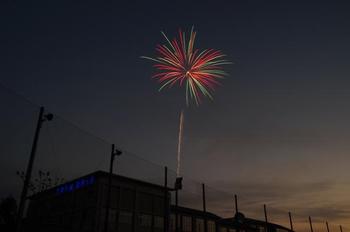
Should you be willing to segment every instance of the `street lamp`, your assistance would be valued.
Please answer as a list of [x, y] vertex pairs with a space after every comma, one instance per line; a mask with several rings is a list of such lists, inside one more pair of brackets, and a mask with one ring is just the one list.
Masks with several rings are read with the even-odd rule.
[[113, 165], [115, 157], [116, 156], [120, 156], [122, 153], [123, 152], [117, 149], [116, 149], [114, 144], [112, 144], [111, 154], [110, 163], [109, 174], [107, 195], [106, 204], [106, 211], [105, 218], [104, 231], [107, 232], [108, 230], [109, 210], [110, 204], [111, 186], [113, 171]]
[[35, 132], [29, 161], [27, 166], [26, 173], [22, 190], [19, 205], [16, 222], [16, 231], [19, 232], [21, 231], [22, 218], [25, 206], [27, 195], [28, 189], [31, 179], [32, 170], [36, 152], [38, 140], [39, 140], [40, 131], [42, 126], [43, 122], [47, 121], [51, 121], [53, 118], [53, 114], [49, 113], [44, 115], [44, 107], [40, 107], [39, 115]]
[[178, 208], [178, 190], [181, 190], [182, 188], [182, 183], [183, 177], [178, 177], [180, 176], [176, 177], [175, 183], [174, 184], [174, 188], [169, 190], [171, 191], [175, 191], [175, 205], [176, 209], [175, 224], [175, 231], [178, 232], [178, 210], [177, 212]]

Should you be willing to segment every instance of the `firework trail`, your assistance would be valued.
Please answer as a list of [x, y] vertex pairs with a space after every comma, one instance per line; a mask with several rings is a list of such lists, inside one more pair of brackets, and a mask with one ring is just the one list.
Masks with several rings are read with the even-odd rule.
[[182, 109], [180, 116], [179, 130], [178, 141], [177, 159], [177, 168], [176, 173], [178, 178], [180, 176], [181, 152], [182, 148], [183, 132], [184, 116], [183, 110]]

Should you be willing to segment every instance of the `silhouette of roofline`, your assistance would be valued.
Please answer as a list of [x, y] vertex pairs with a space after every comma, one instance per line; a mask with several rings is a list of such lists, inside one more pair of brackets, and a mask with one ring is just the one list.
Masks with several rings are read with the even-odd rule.
[[[47, 189], [43, 191], [41, 191], [30, 196], [27, 198], [30, 199], [35, 198], [44, 194], [51, 192], [61, 186], [63, 186], [74, 182], [78, 180], [93, 176], [96, 178], [101, 177], [109, 177], [109, 173], [105, 171], [99, 170], [88, 174], [72, 179], [61, 184]], [[128, 177], [121, 175], [115, 174], [113, 173], [111, 178], [118, 179], [135, 183], [145, 186], [147, 186], [160, 189], [165, 190], [165, 187], [160, 185], [137, 179]], [[169, 191], [173, 189], [168, 187], [167, 187], [168, 192]]]
[[[243, 224], [254, 225], [254, 224], [259, 225], [265, 226], [266, 222], [264, 221], [251, 218], [244, 218], [244, 220]], [[293, 231], [289, 228], [285, 227], [281, 225], [270, 222], [268, 222], [269, 227], [270, 226], [274, 226], [274, 227], [290, 231]], [[225, 218], [221, 219], [221, 222], [226, 223], [234, 223], [232, 222], [238, 223], [233, 216], [229, 218]]]
[[209, 212], [204, 212], [203, 210], [199, 210], [191, 208], [183, 207], [184, 206], [179, 206], [171, 205], [171, 208], [172, 212], [179, 212], [183, 213], [194, 214], [196, 215], [208, 217], [208, 216], [214, 219], [218, 220], [223, 218], [213, 213]]

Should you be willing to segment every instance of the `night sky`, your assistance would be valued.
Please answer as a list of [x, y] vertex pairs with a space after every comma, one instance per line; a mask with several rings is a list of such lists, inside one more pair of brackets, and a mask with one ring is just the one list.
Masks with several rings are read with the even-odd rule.
[[[179, 113], [183, 107], [185, 111], [183, 174], [207, 182], [218, 189], [239, 194], [244, 198], [256, 201], [257, 207], [265, 203], [282, 210], [296, 210], [303, 215], [315, 215], [332, 223], [350, 227], [350, 186], [349, 156], [350, 144], [350, 89], [350, 4], [345, 1], [243, 1], [148, 1], [108, 3], [83, 1], [79, 4], [61, 1], [46, 1], [34, 3], [11, 1], [1, 2], [0, 13], [1, 36], [0, 41], [0, 83], [73, 123], [92, 134], [114, 143], [147, 160], [175, 169]], [[195, 46], [201, 49], [212, 48], [222, 50], [233, 63], [225, 68], [229, 75], [216, 90], [213, 102], [206, 98], [200, 107], [186, 107], [184, 88], [174, 88], [158, 92], [159, 84], [150, 78], [154, 73], [151, 62], [139, 58], [143, 55], [154, 56], [156, 44], [166, 42], [159, 31], [163, 31], [173, 39], [179, 28], [189, 31], [193, 25], [198, 32]], [[6, 175], [18, 167], [13, 163], [27, 158], [7, 155], [5, 147], [1, 160], [1, 168]], [[1, 98], [2, 125], [2, 146], [8, 146], [4, 117], [15, 98]], [[89, 165], [102, 159], [97, 150], [92, 159], [84, 158], [84, 164]], [[32, 128], [28, 126], [28, 141], [30, 145]], [[34, 114], [26, 122], [30, 125], [36, 119]], [[7, 178], [0, 178], [4, 186], [13, 186], [6, 183]], [[2, 196], [13, 190], [9, 188], [1, 191]], [[69, 163], [69, 154], [62, 157]]]

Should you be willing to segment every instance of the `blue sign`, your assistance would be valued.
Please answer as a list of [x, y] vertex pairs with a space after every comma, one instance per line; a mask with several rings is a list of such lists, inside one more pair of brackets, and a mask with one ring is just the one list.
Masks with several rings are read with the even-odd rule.
[[59, 194], [65, 193], [68, 192], [72, 192], [78, 189], [94, 184], [95, 180], [95, 178], [94, 176], [90, 176], [88, 177], [82, 178], [75, 181], [71, 183], [68, 183], [60, 186], [56, 188], [56, 193]]

